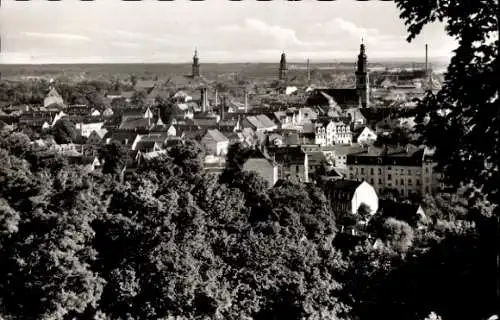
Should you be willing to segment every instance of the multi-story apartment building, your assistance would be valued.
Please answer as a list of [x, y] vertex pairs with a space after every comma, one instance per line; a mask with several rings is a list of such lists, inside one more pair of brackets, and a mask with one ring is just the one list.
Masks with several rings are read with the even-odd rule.
[[330, 146], [334, 145], [341, 144], [347, 145], [352, 143], [352, 134], [349, 125], [341, 121], [337, 121], [330, 119], [322, 120], [315, 121], [315, 143], [322, 146]]
[[373, 186], [378, 193], [390, 190], [398, 192], [402, 196], [406, 197], [412, 195], [422, 195], [432, 192], [437, 188], [442, 187], [439, 181], [439, 176], [434, 171], [435, 164], [432, 160], [432, 152], [425, 148], [420, 148], [409, 144], [408, 146], [395, 148], [389, 147], [378, 148], [374, 147], [367, 147], [363, 151], [347, 155], [347, 166], [350, 179], [356, 179], [365, 180]]

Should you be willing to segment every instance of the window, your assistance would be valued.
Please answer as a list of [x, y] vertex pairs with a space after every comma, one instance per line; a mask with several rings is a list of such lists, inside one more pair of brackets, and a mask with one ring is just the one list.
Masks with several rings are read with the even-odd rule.
[[379, 184], [382, 184], [382, 179], [379, 178], [378, 181]]
[[358, 168], [356, 168], [356, 176], [358, 173]]
[[408, 185], [411, 186], [412, 184], [412, 180], [410, 179], [408, 179]]
[[395, 179], [395, 180], [395, 184], [397, 187], [398, 183], [397, 179]]
[[364, 168], [361, 168], [361, 174], [364, 174]]
[[374, 179], [373, 178], [371, 179], [370, 180], [371, 185], [375, 184], [374, 183]]
[[400, 172], [403, 176], [404, 172], [404, 169], [400, 169]]
[[411, 175], [412, 174], [411, 169], [408, 169], [408, 174]]
[[391, 169], [391, 167], [389, 167], [386, 169], [390, 171]]
[[429, 171], [427, 167], [425, 169], [425, 173], [427, 173], [428, 175]]
[[388, 173], [387, 180], [392, 180], [392, 176], [393, 175], [389, 174]]
[[425, 190], [425, 192], [428, 193], [429, 191], [429, 189], [426, 185]]
[[404, 179], [401, 179], [400, 182], [401, 185], [404, 186]]
[[352, 170], [355, 168], [351, 167], [349, 169], [350, 171], [354, 171]]
[[420, 181], [418, 178], [416, 181], [416, 185], [419, 186], [420, 185]]
[[299, 165], [296, 165], [296, 172], [299, 172]]
[[378, 174], [381, 175], [382, 173], [382, 169], [380, 168], [378, 168]]
[[374, 170], [372, 167], [370, 170], [370, 174], [373, 175], [374, 175]]

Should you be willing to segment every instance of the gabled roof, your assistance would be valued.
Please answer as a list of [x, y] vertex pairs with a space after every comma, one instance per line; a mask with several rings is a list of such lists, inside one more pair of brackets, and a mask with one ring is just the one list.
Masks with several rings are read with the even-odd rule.
[[270, 119], [267, 116], [263, 115], [257, 115], [255, 116], [247, 116], [246, 119], [249, 123], [257, 129], [264, 129], [276, 126], [276, 124]]
[[119, 127], [119, 129], [124, 130], [132, 130], [142, 128], [148, 128], [152, 127], [155, 123], [154, 119], [138, 118], [126, 117], [121, 123]]
[[62, 98], [58, 91], [54, 88], [56, 87], [51, 87], [49, 91], [46, 96], [47, 97], [51, 97]]
[[103, 137], [106, 139], [110, 139], [110, 142], [115, 142], [124, 143], [125, 140], [127, 140], [127, 145], [131, 145], [134, 141], [136, 138], [138, 134], [134, 132], [121, 132], [117, 131], [119, 132], [109, 132]]
[[356, 89], [347, 88], [343, 89], [326, 88], [324, 89], [314, 89], [306, 101], [306, 105], [310, 106], [323, 105], [329, 105], [330, 103], [328, 96], [332, 98], [338, 105], [344, 108], [353, 105], [359, 105], [359, 97]]
[[207, 136], [211, 137], [214, 141], [219, 142], [225, 142], [229, 141], [227, 137], [220, 132], [219, 130], [215, 129], [211, 130], [207, 130], [205, 137]]
[[325, 185], [325, 189], [328, 190], [332, 190], [332, 189], [350, 193], [350, 194], [354, 194], [354, 193], [359, 186], [364, 182], [362, 181], [355, 180], [339, 179], [331, 179], [333, 180], [328, 180], [326, 184]]
[[156, 81], [152, 80], [138, 80], [135, 86], [135, 89], [142, 90], [150, 90], [154, 88], [156, 84]]
[[135, 150], [144, 151], [146, 151], [154, 148], [155, 145], [157, 145], [159, 144], [155, 141], [140, 141], [136, 144], [135, 149]]
[[217, 126], [217, 118], [213, 118], [209, 117], [211, 118], [193, 118], [192, 120], [195, 126], [206, 127], [216, 128]]

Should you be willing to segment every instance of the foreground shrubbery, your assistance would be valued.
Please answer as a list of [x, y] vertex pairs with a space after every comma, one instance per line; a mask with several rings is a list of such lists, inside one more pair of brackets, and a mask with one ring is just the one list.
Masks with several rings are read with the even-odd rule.
[[431, 219], [418, 229], [390, 218], [371, 236], [382, 239], [374, 248], [374, 239], [360, 238], [339, 247], [334, 215], [321, 192], [316, 187], [287, 183], [269, 191], [259, 176], [239, 172], [237, 166], [232, 167], [231, 180], [226, 173], [223, 183], [202, 171], [198, 145], [190, 142], [171, 150], [167, 156], [148, 163], [125, 182], [119, 182], [110, 168], [109, 174], [87, 173], [80, 167], [68, 165], [59, 157], [40, 157], [42, 150], [34, 150], [21, 133], [3, 133], [0, 144], [0, 299], [0, 316], [6, 319], [91, 319], [98, 314], [101, 319], [159, 319], [179, 316], [185, 319], [360, 319], [387, 318], [422, 319], [434, 310], [445, 319], [467, 318], [471, 315], [487, 314], [494, 301], [489, 299], [493, 256], [488, 249], [492, 234], [488, 218], [482, 215], [474, 222], [455, 214], [455, 221]]

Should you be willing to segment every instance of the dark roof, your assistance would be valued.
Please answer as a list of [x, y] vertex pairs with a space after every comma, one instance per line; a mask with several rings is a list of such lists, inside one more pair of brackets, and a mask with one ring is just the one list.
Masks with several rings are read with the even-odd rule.
[[216, 128], [217, 126], [217, 118], [211, 118], [206, 117], [208, 118], [193, 118], [192, 121], [194, 124], [196, 126], [208, 128]]
[[329, 103], [328, 99], [322, 94], [322, 92], [330, 96], [334, 99], [337, 104], [344, 108], [352, 106], [357, 106], [359, 103], [359, 96], [356, 89], [352, 89], [348, 88], [344, 89], [325, 88], [327, 89], [314, 89], [309, 96], [306, 101], [306, 106], [317, 106], [328, 105]]
[[268, 153], [274, 156], [276, 162], [290, 165], [291, 164], [298, 164], [303, 165], [305, 160], [305, 153], [300, 146], [297, 147], [268, 147]]
[[326, 161], [324, 154], [321, 152], [309, 152], [307, 153], [308, 157], [308, 161], [309, 165], [319, 165], [325, 161]]
[[146, 151], [152, 149], [156, 143], [155, 141], [139, 141], [136, 145], [135, 149], [141, 151]]
[[424, 152], [424, 148], [420, 148], [409, 144], [407, 147], [385, 147], [379, 148], [371, 146], [360, 152], [348, 154], [346, 160], [347, 164], [383, 165], [415, 166], [421, 166], [422, 164]]
[[325, 185], [325, 189], [330, 190], [334, 189], [337, 190], [352, 193], [356, 192], [355, 191], [360, 185], [363, 181], [354, 180], [340, 179], [331, 179], [327, 181]]
[[119, 129], [126, 130], [131, 130], [143, 128], [148, 128], [152, 127], [155, 123], [155, 119], [138, 118], [128, 117], [124, 119], [123, 120], [119, 127]]
[[125, 143], [125, 140], [127, 140], [127, 145], [131, 145], [134, 141], [137, 135], [137, 133], [133, 132], [109, 132], [105, 135], [104, 139], [110, 139], [110, 143], [115, 141], [121, 143]]

